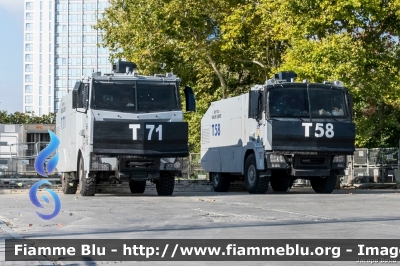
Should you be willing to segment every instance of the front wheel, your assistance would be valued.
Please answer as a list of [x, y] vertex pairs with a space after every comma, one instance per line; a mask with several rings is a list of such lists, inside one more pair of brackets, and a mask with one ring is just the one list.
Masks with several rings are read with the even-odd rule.
[[78, 182], [79, 181], [75, 179], [75, 172], [70, 172], [72, 173], [62, 173], [61, 180], [62, 186], [62, 190], [64, 194], [75, 194], [77, 190]]
[[337, 176], [335, 175], [330, 175], [332, 176], [317, 178], [310, 178], [310, 182], [312, 187], [316, 193], [332, 193], [335, 188], [337, 180]]
[[157, 182], [156, 180], [156, 188], [158, 195], [163, 196], [169, 196], [173, 194], [175, 182], [175, 176], [172, 174], [168, 172], [160, 172], [160, 178]]
[[82, 156], [81, 156], [79, 160], [78, 169], [78, 176], [80, 184], [80, 194], [83, 196], [94, 196], [96, 192], [96, 179], [95, 175], [88, 175], [87, 179], [85, 176], [84, 166], [84, 162]]
[[229, 174], [212, 172], [214, 173], [210, 173], [211, 177], [211, 181], [215, 192], [227, 192], [229, 189], [230, 185], [230, 181]]
[[268, 188], [269, 178], [265, 176], [263, 177], [260, 176], [260, 172], [261, 171], [257, 170], [255, 157], [254, 154], [250, 154], [247, 158], [245, 164], [245, 178], [247, 189], [250, 194], [265, 194]]

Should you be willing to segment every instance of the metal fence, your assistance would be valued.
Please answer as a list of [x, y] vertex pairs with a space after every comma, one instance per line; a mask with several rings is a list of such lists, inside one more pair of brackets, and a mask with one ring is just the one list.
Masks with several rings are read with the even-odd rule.
[[355, 152], [353, 156], [348, 156], [348, 167], [346, 171], [346, 175], [343, 183], [352, 185], [357, 184], [373, 185], [376, 184], [391, 184], [396, 183], [396, 175], [399, 165], [399, 148], [382, 148], [364, 149], [358, 148]]
[[44, 149], [49, 143], [47, 142], [30, 142], [28, 143], [10, 144], [10, 154], [8, 158], [1, 158], [0, 163], [0, 177], [5, 178], [9, 177], [14, 178], [27, 178], [38, 177], [34, 166], [35, 160], [40, 151]]

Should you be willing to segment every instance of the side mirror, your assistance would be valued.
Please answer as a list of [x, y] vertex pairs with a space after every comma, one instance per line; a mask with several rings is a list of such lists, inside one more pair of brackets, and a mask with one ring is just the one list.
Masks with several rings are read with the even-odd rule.
[[193, 91], [191, 87], [187, 86], [185, 86], [184, 92], [186, 100], [186, 111], [191, 111], [195, 112], [196, 110], [195, 96]]
[[79, 104], [80, 100], [79, 102], [79, 89], [81, 85], [81, 82], [76, 82], [74, 88], [72, 92], [72, 109], [82, 108], [81, 107]]
[[353, 99], [351, 94], [349, 93], [348, 92], [347, 96], [349, 104], [349, 112], [350, 118], [352, 121], [353, 111]]
[[250, 90], [249, 95], [249, 101], [248, 114], [248, 118], [253, 118], [257, 120], [261, 119], [261, 115], [262, 97], [262, 93], [259, 91], [254, 90]]

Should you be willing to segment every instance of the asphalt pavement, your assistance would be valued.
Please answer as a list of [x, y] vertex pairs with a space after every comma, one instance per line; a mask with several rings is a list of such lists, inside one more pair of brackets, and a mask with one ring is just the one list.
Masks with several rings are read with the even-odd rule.
[[[226, 193], [206, 192], [176, 192], [172, 197], [158, 197], [154, 191], [147, 191], [142, 195], [134, 195], [126, 193], [98, 194], [93, 197], [83, 197], [79, 195], [66, 195], [58, 193], [62, 205], [60, 214], [51, 220], [42, 220], [35, 212], [52, 213], [51, 201], [45, 210], [39, 210], [31, 203], [28, 194], [0, 194], [0, 240], [0, 265], [37, 265], [30, 263], [4, 261], [4, 239], [18, 238], [27, 239], [184, 239], [359, 239], [400, 239], [400, 195], [397, 190], [338, 190], [330, 194], [317, 194], [308, 188], [295, 188], [287, 193], [275, 193], [270, 191], [263, 195], [251, 195], [246, 192], [230, 192]], [[147, 265], [226, 265], [226, 262], [84, 262], [52, 261], [44, 257], [35, 263], [39, 265], [98, 265], [107, 264], [130, 265], [134, 264]], [[360, 265], [356, 262], [228, 262], [236, 265]]]

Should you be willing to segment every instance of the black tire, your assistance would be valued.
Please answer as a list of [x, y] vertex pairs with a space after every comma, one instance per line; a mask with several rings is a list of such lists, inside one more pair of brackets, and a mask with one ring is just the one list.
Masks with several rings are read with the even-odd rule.
[[292, 182], [292, 181], [288, 179], [284, 179], [274, 178], [269, 180], [272, 188], [275, 192], [286, 192], [291, 188]]
[[96, 177], [93, 175], [89, 175], [88, 178], [85, 178], [84, 171], [84, 164], [83, 159], [84, 158], [80, 157], [78, 167], [78, 171], [77, 171], [80, 184], [80, 194], [83, 196], [94, 196], [96, 192]]
[[78, 185], [78, 181], [75, 176], [75, 172], [70, 172], [72, 173], [62, 173], [61, 180], [62, 186], [62, 190], [64, 194], [76, 194], [77, 189]]
[[256, 162], [254, 154], [250, 154], [247, 158], [245, 164], [245, 180], [248, 192], [251, 194], [265, 194], [268, 188], [269, 178], [267, 177], [260, 177], [260, 172], [256, 167]]
[[229, 174], [212, 172], [214, 173], [210, 173], [211, 177], [211, 181], [215, 192], [227, 192], [229, 189], [230, 185], [230, 181]]
[[324, 178], [310, 178], [310, 182], [312, 187], [316, 193], [332, 193], [335, 188], [337, 180], [337, 176], [336, 175], [332, 175]]
[[172, 174], [168, 172], [160, 172], [160, 178], [157, 182], [156, 180], [156, 189], [159, 196], [169, 196], [173, 194], [175, 182], [175, 176]]
[[144, 193], [144, 192], [146, 188], [146, 180], [141, 180], [143, 181], [130, 181], [129, 184], [130, 190], [132, 194], [140, 193]]

